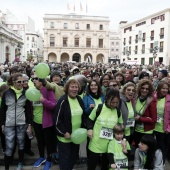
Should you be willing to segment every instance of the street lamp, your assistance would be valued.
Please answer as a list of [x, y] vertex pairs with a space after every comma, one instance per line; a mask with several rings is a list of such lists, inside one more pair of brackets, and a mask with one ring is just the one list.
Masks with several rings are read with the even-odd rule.
[[39, 47], [37, 50], [37, 62], [39, 62]]
[[130, 56], [130, 51], [126, 51], [127, 59], [129, 60], [130, 59], [129, 54]]
[[154, 63], [155, 65], [155, 60], [157, 56], [158, 49], [157, 45], [156, 47], [154, 47], [153, 51], [153, 55]]

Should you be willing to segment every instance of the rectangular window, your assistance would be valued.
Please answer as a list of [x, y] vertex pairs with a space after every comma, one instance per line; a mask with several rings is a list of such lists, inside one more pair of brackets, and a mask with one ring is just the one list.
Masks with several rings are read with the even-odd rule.
[[150, 35], [151, 40], [154, 40], [154, 31], [151, 31], [151, 37]]
[[164, 28], [160, 28], [160, 34], [163, 35], [164, 35]]
[[142, 47], [142, 54], [146, 53], [145, 52], [145, 44], [143, 44]]
[[34, 37], [32, 37], [32, 42], [34, 42]]
[[28, 42], [29, 41], [29, 37], [27, 37]]
[[55, 37], [50, 37], [50, 47], [54, 47], [55, 45]]
[[90, 24], [87, 24], [86, 27], [87, 30], [90, 30]]
[[114, 45], [114, 42], [112, 42], [112, 45]]
[[79, 29], [79, 23], [76, 23], [75, 26], [76, 29]]
[[131, 53], [131, 47], [129, 47], [129, 56]]
[[139, 53], [138, 52], [138, 46], [135, 46], [135, 54]]
[[103, 25], [99, 25], [99, 30], [103, 30]]
[[86, 47], [91, 47], [91, 38], [86, 38]]
[[160, 39], [164, 38], [164, 28], [160, 28]]
[[165, 15], [164, 14], [160, 16], [161, 21], [164, 21], [165, 19]]
[[119, 44], [119, 42], [116, 42], [117, 47]]
[[67, 47], [67, 37], [64, 37], [63, 40], [63, 47]]
[[124, 46], [123, 51], [123, 55], [125, 55], [125, 50], [126, 50]]
[[141, 58], [141, 64], [143, 64], [144, 66], [145, 62], [145, 58]]
[[124, 38], [124, 40], [123, 44], [126, 45], [126, 38]]
[[150, 43], [150, 53], [153, 53], [153, 43]]
[[75, 47], [79, 47], [79, 38], [75, 38]]
[[129, 44], [131, 44], [131, 39], [132, 37], [130, 35], [129, 40]]
[[99, 39], [99, 48], [103, 48], [103, 39]]
[[54, 28], [54, 22], [51, 22], [50, 24], [50, 28]]
[[136, 35], [135, 42], [138, 43], [138, 35]]
[[66, 23], [64, 23], [64, 29], [67, 29], [68, 28], [68, 24]]
[[143, 33], [142, 41], [145, 42], [146, 37], [146, 33]]
[[152, 65], [153, 63], [153, 58], [149, 58], [149, 65]]
[[116, 52], [120, 51], [118, 50], [120, 49], [116, 49]]
[[164, 42], [162, 40], [160, 43], [160, 47], [159, 52], [163, 52]]

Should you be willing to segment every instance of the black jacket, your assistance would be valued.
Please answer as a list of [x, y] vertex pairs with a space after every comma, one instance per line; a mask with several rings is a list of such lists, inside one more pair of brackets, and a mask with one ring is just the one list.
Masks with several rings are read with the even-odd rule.
[[[66, 94], [62, 96], [61, 97], [58, 101], [55, 109], [54, 115], [54, 119], [56, 126], [57, 135], [63, 137], [66, 132], [70, 133], [71, 135], [72, 131], [72, 127], [71, 116], [70, 104], [69, 106], [68, 95]], [[82, 118], [81, 127], [85, 127], [86, 117], [84, 112], [84, 108], [83, 101], [80, 96], [77, 96], [77, 99], [83, 111]]]

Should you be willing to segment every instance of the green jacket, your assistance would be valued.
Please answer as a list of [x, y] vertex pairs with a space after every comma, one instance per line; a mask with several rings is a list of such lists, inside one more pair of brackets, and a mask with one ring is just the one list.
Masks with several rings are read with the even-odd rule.
[[60, 86], [53, 82], [51, 83], [47, 81], [45, 88], [46, 86], [46, 88], [54, 91], [55, 93], [56, 100], [58, 100], [61, 96], [65, 94], [63, 90], [63, 87]]

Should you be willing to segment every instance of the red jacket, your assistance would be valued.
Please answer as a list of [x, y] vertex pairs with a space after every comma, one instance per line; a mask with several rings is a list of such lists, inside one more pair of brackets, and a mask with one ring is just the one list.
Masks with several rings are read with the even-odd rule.
[[156, 98], [151, 96], [152, 97], [148, 97], [146, 100], [146, 103], [143, 110], [143, 113], [141, 115], [143, 116], [140, 116], [139, 121], [141, 121], [144, 125], [144, 131], [146, 131], [153, 130], [155, 127], [157, 119], [157, 112], [156, 105], [157, 101], [156, 103]]

